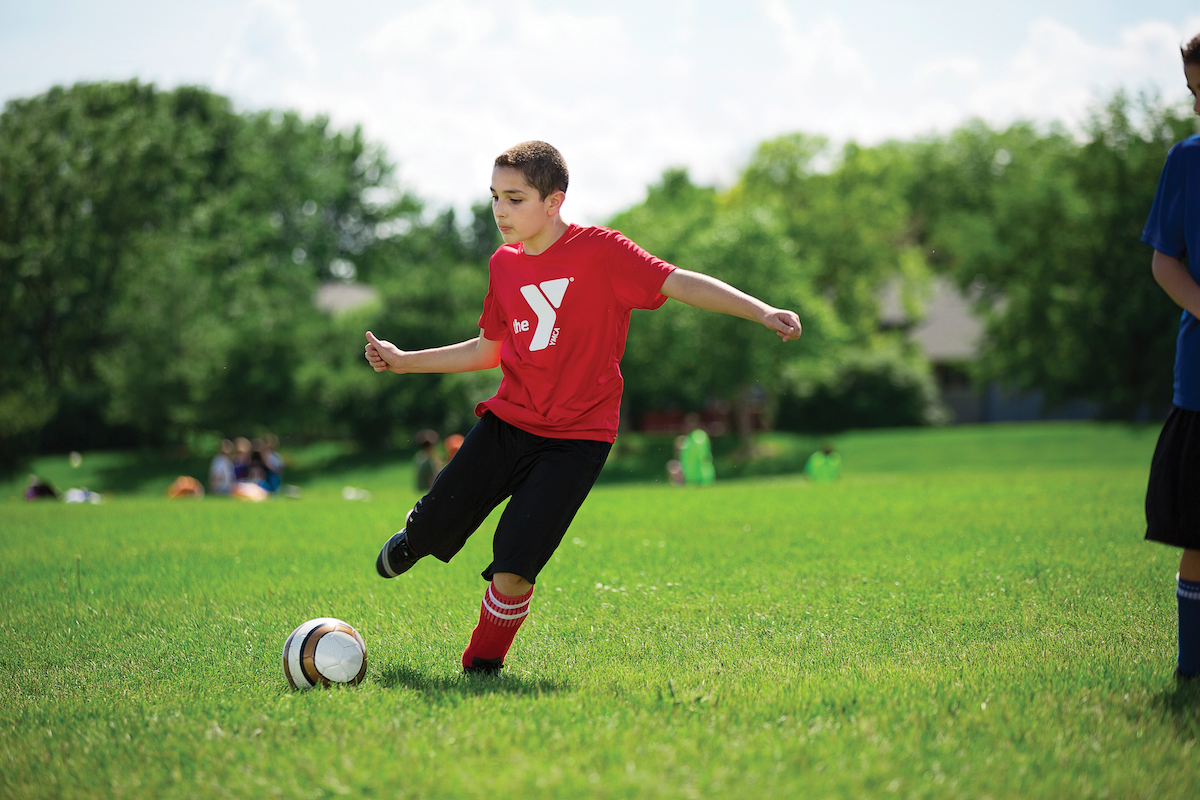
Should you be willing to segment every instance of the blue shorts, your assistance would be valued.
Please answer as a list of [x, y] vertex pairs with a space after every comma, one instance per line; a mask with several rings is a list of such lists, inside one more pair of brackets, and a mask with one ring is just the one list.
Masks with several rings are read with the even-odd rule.
[[434, 481], [432, 488], [415, 506], [405, 525], [413, 552], [449, 562], [494, 509], [506, 499], [511, 498], [498, 523], [493, 540], [493, 562], [480, 574], [489, 581], [496, 572], [513, 573], [532, 583], [558, 547], [573, 518], [593, 486], [611, 450], [611, 443], [591, 440], [546, 438], [529, 433], [501, 420], [489, 410], [465, 438], [463, 444]]
[[1146, 539], [1189, 549], [1200, 550], [1200, 412], [1174, 406], [1160, 434], [1152, 461], [1145, 505], [1147, 524]]

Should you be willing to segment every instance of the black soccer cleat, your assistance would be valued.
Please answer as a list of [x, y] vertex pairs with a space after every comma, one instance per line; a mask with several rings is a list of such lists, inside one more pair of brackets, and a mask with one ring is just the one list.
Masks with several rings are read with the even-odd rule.
[[422, 556], [415, 555], [410, 548], [407, 537], [406, 529], [402, 529], [391, 536], [383, 546], [377, 558], [376, 567], [378, 574], [384, 578], [393, 578], [409, 570]]
[[465, 667], [463, 670], [464, 674], [473, 674], [499, 676], [503, 665], [501, 658], [489, 659], [485, 659], [478, 657], [473, 657], [471, 666]]

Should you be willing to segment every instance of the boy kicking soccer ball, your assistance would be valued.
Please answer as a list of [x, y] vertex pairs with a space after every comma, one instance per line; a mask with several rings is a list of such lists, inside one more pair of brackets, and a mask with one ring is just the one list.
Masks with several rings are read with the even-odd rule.
[[480, 419], [424, 497], [408, 513], [404, 528], [389, 538], [377, 557], [376, 569], [385, 579], [400, 575], [427, 554], [448, 563], [497, 505], [510, 499], [493, 535], [493, 560], [481, 574], [489, 582], [476, 626], [461, 659], [464, 672], [497, 673], [529, 608], [534, 585], [600, 473], [617, 434], [622, 387], [620, 368], [632, 309], [657, 309], [670, 297], [691, 305], [760, 322], [787, 342], [800, 338], [801, 324], [795, 312], [772, 307], [713, 278], [678, 268], [648, 254], [617, 231], [565, 223], [561, 215], [569, 174], [560, 152], [544, 142], [530, 141], [513, 147], [496, 158], [491, 180], [493, 214], [505, 243], [491, 256], [489, 285], [476, 338], [444, 347], [407, 352], [366, 332], [365, 356], [376, 372], [461, 372], [501, 367], [503, 378], [494, 397], [476, 406]]
[[[1178, 625], [1177, 679], [1190, 679], [1200, 672], [1200, 282], [1200, 137], [1195, 134], [1171, 148], [1141, 240], [1153, 247], [1152, 270], [1155, 280], [1183, 310], [1176, 346], [1173, 406], [1160, 435], [1152, 461], [1146, 499], [1147, 539], [1183, 548], [1177, 579]], [[1181, 49], [1186, 82], [1194, 98], [1193, 110], [1200, 115], [1200, 34]]]

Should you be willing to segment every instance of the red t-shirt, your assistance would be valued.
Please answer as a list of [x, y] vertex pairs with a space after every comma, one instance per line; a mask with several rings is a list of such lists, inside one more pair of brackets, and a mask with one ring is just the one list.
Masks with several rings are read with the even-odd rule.
[[620, 233], [601, 227], [571, 226], [549, 249], [536, 256], [525, 255], [522, 244], [501, 246], [491, 258], [489, 287], [479, 325], [486, 339], [502, 342], [500, 355], [503, 378], [495, 396], [475, 407], [478, 417], [489, 409], [503, 420], [530, 433], [547, 437], [611, 441], [616, 439], [623, 382], [618, 365], [625, 348], [631, 311], [636, 308], [656, 309], [668, 299], [659, 292], [664, 281], [675, 267], [649, 254]]

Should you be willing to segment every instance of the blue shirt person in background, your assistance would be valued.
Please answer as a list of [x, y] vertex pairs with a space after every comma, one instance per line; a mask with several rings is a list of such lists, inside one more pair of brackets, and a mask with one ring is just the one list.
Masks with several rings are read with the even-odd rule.
[[[1146, 500], [1147, 539], [1183, 548], [1177, 581], [1178, 621], [1178, 643], [1177, 680], [1189, 680], [1200, 673], [1200, 259], [1200, 137], [1196, 134], [1175, 145], [1170, 151], [1141, 240], [1153, 247], [1152, 270], [1155, 280], [1183, 310], [1177, 339], [1172, 409], [1160, 435], [1152, 462]], [[1181, 49], [1185, 79], [1194, 99], [1193, 110], [1200, 115], [1200, 34]]]
[[234, 444], [231, 439], [223, 439], [210, 465], [208, 485], [210, 493], [216, 495], [229, 495], [236, 480], [235, 468], [233, 460]]

